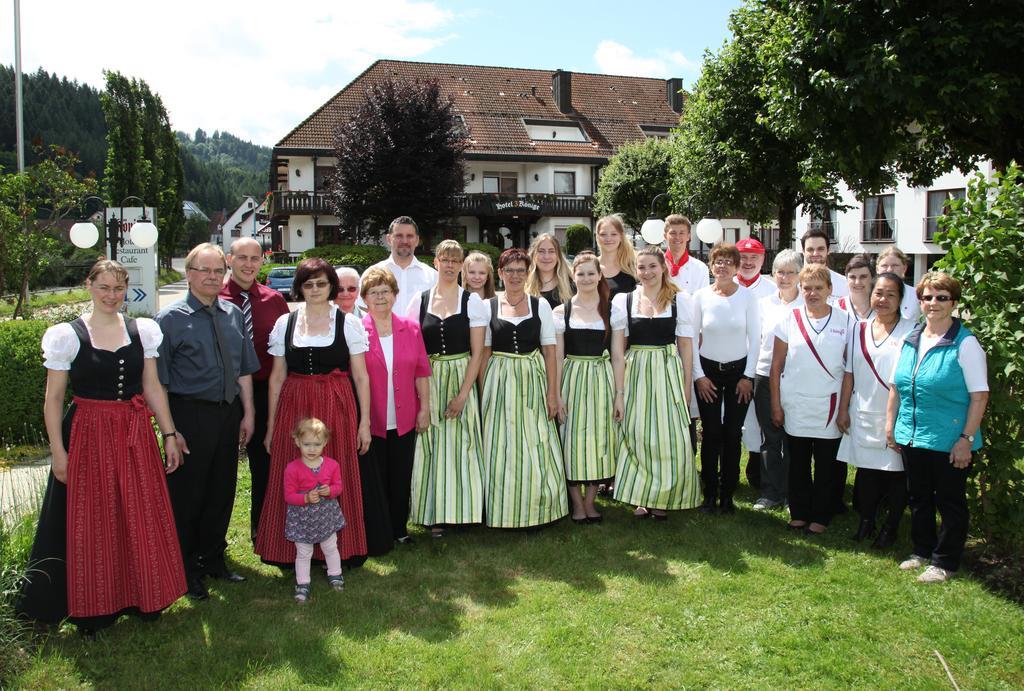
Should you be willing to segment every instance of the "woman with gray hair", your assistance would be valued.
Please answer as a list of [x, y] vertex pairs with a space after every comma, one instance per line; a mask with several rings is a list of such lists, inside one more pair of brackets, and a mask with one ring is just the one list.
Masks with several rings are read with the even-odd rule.
[[753, 505], [754, 510], [764, 510], [785, 505], [787, 498], [788, 464], [784, 430], [771, 421], [771, 401], [769, 379], [774, 343], [774, 332], [780, 321], [794, 309], [802, 304], [797, 276], [804, 263], [801, 254], [791, 249], [786, 249], [779, 252], [774, 259], [772, 276], [778, 288], [776, 293], [762, 298], [759, 302], [761, 322], [761, 344], [755, 371], [754, 406], [763, 437], [761, 457], [761, 478], [760, 497]]
[[343, 266], [335, 270], [339, 280], [339, 289], [334, 301], [343, 314], [352, 314], [360, 320], [364, 314], [357, 304], [360, 279], [359, 273], [352, 267]]

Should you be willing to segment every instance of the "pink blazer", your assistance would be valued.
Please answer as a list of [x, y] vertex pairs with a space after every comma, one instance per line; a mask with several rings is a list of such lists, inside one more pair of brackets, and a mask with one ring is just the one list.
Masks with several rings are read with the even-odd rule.
[[[392, 314], [393, 349], [393, 381], [398, 435], [404, 435], [414, 428], [419, 405], [415, 387], [415, 378], [431, 376], [431, 370], [419, 324], [413, 320], [399, 317]], [[371, 315], [367, 314], [362, 320], [369, 339], [369, 350], [364, 357], [369, 379], [371, 397], [370, 412], [371, 434], [377, 437], [387, 437], [387, 369], [378, 335]]]

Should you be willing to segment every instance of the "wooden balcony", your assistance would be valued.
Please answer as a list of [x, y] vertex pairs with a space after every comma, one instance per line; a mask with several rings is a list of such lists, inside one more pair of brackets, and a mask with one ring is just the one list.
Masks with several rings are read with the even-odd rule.
[[329, 215], [333, 213], [327, 203], [327, 196], [324, 192], [302, 191], [280, 191], [274, 191], [272, 196], [269, 215], [271, 219], [279, 219], [294, 215], [314, 215], [318, 216]]
[[593, 198], [589, 196], [573, 196], [514, 194], [475, 194], [456, 195], [456, 214], [462, 216], [514, 216], [537, 217], [548, 216], [591, 217], [593, 212]]

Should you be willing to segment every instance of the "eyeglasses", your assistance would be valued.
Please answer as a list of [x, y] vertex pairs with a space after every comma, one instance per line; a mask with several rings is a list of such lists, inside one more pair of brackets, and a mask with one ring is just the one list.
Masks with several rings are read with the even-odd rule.
[[713, 262], [713, 265], [717, 267], [728, 267], [734, 265], [734, 261], [730, 259], [718, 259]]
[[191, 267], [190, 270], [200, 273], [204, 277], [211, 275], [218, 277], [223, 277], [226, 273], [226, 269], [222, 268], [216, 268], [212, 269], [207, 267]]
[[324, 279], [325, 280], [312, 280], [304, 282], [301, 286], [303, 290], [320, 289], [325, 288], [330, 285], [329, 281]]
[[774, 272], [777, 277], [787, 278], [791, 278], [797, 275], [797, 272], [793, 271], [780, 271], [782, 270]]
[[505, 275], [516, 276], [521, 276], [527, 274], [527, 269], [523, 268], [505, 268], [501, 270]]
[[346, 287], [340, 287], [338, 292], [354, 293], [358, 293], [358, 287], [354, 286], [348, 286]]
[[371, 299], [375, 299], [380, 298], [389, 297], [393, 295], [393, 291], [389, 288], [385, 288], [383, 289], [375, 289], [367, 291], [366, 298]]
[[920, 298], [920, 302], [929, 302], [934, 301], [944, 303], [952, 301], [954, 299], [948, 295], [925, 295]]

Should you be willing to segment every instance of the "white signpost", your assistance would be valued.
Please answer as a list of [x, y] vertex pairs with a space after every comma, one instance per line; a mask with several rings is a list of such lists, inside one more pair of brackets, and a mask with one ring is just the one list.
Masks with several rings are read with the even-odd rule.
[[132, 243], [129, 232], [136, 221], [144, 217], [156, 224], [155, 208], [149, 207], [107, 208], [107, 226], [113, 217], [122, 221], [123, 245], [116, 249], [116, 260], [126, 268], [129, 276], [128, 287], [125, 299], [125, 309], [130, 314], [143, 313], [153, 317], [158, 311], [157, 272], [158, 260], [157, 244], [145, 249]]

